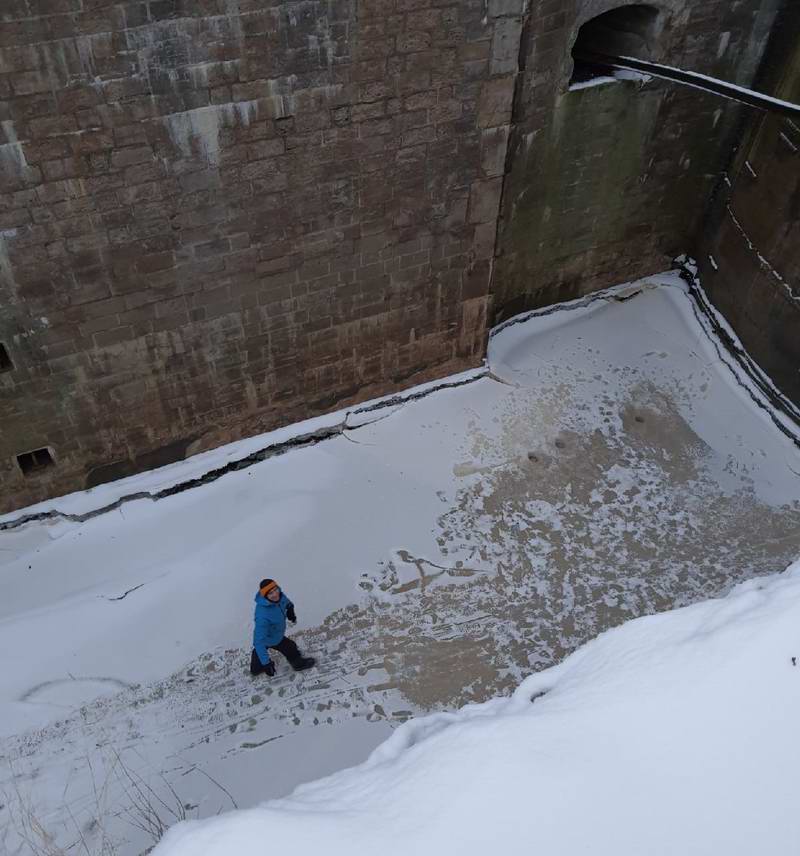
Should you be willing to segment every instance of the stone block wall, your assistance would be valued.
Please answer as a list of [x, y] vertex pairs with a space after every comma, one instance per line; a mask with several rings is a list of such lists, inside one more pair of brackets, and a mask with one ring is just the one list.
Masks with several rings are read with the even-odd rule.
[[[532, 0], [522, 40], [520, 77], [517, 83], [507, 174], [498, 240], [494, 294], [497, 319], [670, 267], [671, 257], [692, 248], [708, 199], [728, 155], [732, 134], [744, 108], [697, 91], [658, 81], [618, 81], [570, 91], [571, 49], [582, 23], [622, 5], [615, 0]], [[781, 2], [776, 0], [731, 3], [727, 0], [659, 0], [651, 4], [659, 13], [649, 59], [748, 85], [752, 82]]]
[[[698, 254], [704, 288], [739, 336], [745, 347], [783, 393], [800, 408], [800, 123], [781, 116], [758, 114], [744, 130], [738, 152], [718, 190], [705, 222]], [[800, 103], [800, 49], [796, 40], [800, 27], [800, 7], [794, 4], [787, 6], [775, 33], [759, 88], [795, 103]]]
[[[0, 339], [11, 365], [0, 365], [0, 511], [174, 460], [227, 441], [477, 364], [484, 353], [491, 267], [516, 65], [519, 11], [493, 0], [347, 0], [5, 0], [0, 7]], [[51, 449], [55, 465], [22, 473], [16, 456], [42, 447]]]
[[[571, 49], [582, 23], [624, 4], [611, 0], [5, 0], [0, 6], [0, 511], [183, 458], [189, 454], [479, 363], [492, 320], [663, 269], [677, 252], [692, 251], [746, 109], [666, 82], [623, 81], [570, 91]], [[653, 0], [658, 19], [649, 57], [749, 85], [758, 69], [766, 41], [792, 0]], [[783, 321], [771, 326], [760, 347], [796, 353]], [[792, 295], [767, 279], [778, 315]], [[768, 247], [783, 278], [793, 276], [778, 244]], [[781, 217], [794, 218], [794, 195], [782, 195]], [[730, 225], [713, 240], [733, 241]], [[715, 243], [708, 254], [729, 255]]]

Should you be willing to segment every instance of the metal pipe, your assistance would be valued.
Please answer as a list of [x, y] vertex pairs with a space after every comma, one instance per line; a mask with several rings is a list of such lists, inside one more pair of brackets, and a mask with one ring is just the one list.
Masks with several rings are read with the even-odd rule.
[[664, 65], [630, 57], [616, 56], [576, 48], [572, 53], [575, 60], [597, 66], [629, 70], [649, 75], [702, 90], [749, 106], [762, 111], [800, 118], [800, 105], [785, 101], [714, 78]]

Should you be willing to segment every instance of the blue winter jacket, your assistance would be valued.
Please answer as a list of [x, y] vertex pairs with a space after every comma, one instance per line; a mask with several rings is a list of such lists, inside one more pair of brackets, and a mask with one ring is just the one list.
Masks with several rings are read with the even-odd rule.
[[285, 635], [286, 623], [286, 612], [293, 604], [283, 592], [278, 602], [274, 603], [265, 598], [258, 592], [255, 597], [255, 604], [253, 646], [262, 664], [266, 665], [270, 660], [268, 649], [278, 644]]

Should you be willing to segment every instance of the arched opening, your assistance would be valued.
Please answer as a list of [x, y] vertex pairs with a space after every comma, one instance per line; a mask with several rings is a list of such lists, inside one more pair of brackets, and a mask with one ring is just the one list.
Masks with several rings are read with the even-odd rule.
[[597, 78], [607, 78], [619, 75], [594, 58], [601, 55], [631, 57], [648, 60], [652, 59], [659, 23], [659, 10], [652, 6], [637, 4], [615, 8], [588, 21], [580, 27], [572, 51], [574, 65], [570, 85], [585, 83]]

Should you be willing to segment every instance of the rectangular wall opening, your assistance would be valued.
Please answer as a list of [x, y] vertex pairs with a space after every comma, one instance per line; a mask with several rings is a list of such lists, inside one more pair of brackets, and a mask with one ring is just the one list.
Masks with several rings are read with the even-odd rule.
[[47, 468], [55, 464], [50, 448], [41, 448], [39, 449], [17, 455], [17, 462], [20, 469], [24, 475], [31, 474]]
[[6, 346], [2, 343], [0, 343], [0, 372], [10, 371], [14, 369], [14, 365], [8, 352]]

